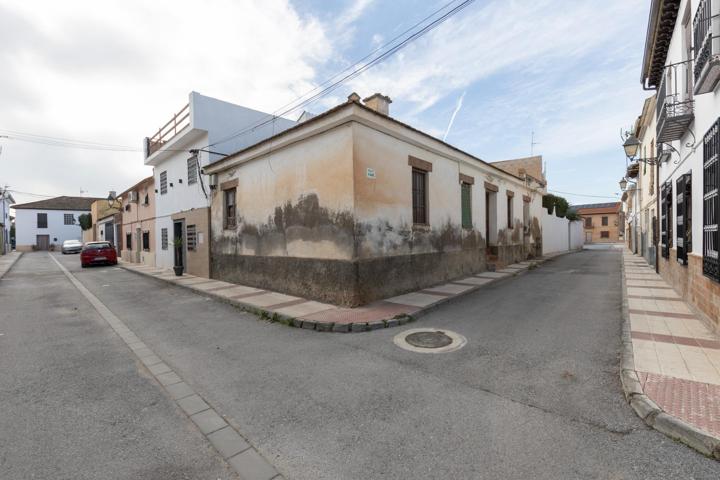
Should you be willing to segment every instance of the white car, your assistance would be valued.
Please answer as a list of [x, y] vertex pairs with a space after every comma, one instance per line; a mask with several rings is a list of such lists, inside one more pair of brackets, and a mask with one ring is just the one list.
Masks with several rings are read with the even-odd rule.
[[62, 250], [61, 248], [63, 254], [76, 253], [80, 253], [83, 247], [82, 241], [74, 240], [65, 240], [62, 245]]

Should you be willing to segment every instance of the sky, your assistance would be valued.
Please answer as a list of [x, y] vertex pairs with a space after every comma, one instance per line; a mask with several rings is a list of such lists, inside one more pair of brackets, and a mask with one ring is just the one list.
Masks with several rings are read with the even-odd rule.
[[[0, 187], [8, 184], [18, 204], [53, 195], [107, 196], [110, 190], [121, 192], [153, 172], [142, 163], [141, 143], [186, 104], [190, 90], [271, 113], [360, 59], [450, 1], [368, 0], [235, 0], [175, 1], [0, 0]], [[633, 124], [648, 93], [641, 89], [640, 72], [649, 2], [641, 0], [478, 0], [438, 28], [306, 108], [316, 114], [342, 102], [353, 90], [363, 98], [378, 91], [392, 98], [391, 115], [489, 162], [531, 155], [531, 132], [535, 136], [534, 153], [544, 156], [550, 191], [559, 192], [573, 204], [604, 202], [619, 198], [618, 182], [626, 167], [619, 133]], [[20, 133], [130, 147], [113, 151], [59, 147], [13, 139]]]

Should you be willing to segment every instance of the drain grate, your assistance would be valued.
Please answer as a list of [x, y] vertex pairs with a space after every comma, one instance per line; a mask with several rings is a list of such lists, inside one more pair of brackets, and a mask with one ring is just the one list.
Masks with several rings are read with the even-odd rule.
[[450, 345], [453, 341], [453, 339], [441, 331], [421, 331], [419, 332], [411, 333], [405, 337], [405, 341], [411, 345], [421, 348], [441, 348]]

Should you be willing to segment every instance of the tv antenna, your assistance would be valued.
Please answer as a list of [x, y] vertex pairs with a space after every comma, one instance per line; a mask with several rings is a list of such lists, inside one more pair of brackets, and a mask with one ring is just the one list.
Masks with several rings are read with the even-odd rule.
[[534, 146], [540, 144], [540, 142], [535, 142], [534, 139], [534, 131], [535, 130], [531, 131], [530, 154], [530, 156], [533, 156], [534, 154]]

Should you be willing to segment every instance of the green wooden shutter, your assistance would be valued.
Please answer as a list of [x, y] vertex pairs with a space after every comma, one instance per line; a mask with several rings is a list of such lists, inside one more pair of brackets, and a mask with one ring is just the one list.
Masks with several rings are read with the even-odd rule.
[[462, 228], [472, 228], [471, 200], [471, 184], [461, 183], [461, 206]]

